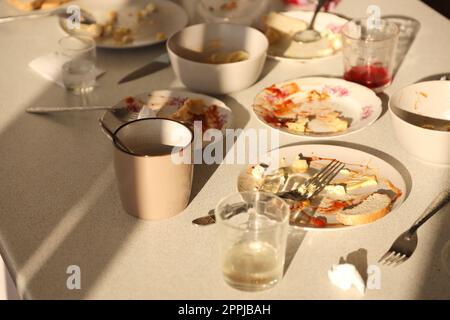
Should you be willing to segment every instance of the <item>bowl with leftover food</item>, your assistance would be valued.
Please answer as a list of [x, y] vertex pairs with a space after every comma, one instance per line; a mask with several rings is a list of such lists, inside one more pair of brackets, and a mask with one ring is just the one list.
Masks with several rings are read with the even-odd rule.
[[402, 147], [412, 155], [420, 159], [430, 163], [445, 165], [450, 165], [450, 81], [441, 80], [422, 82], [411, 85], [397, 91], [391, 98], [389, 102], [389, 109], [392, 123], [396, 136]]
[[174, 33], [184, 28], [188, 22], [188, 17], [183, 8], [171, 1], [165, 0], [116, 0], [112, 1], [108, 0], [96, 1], [81, 0], [77, 2], [82, 8], [93, 15], [96, 20], [96, 24], [85, 24], [82, 20], [80, 26], [74, 28], [69, 19], [60, 19], [60, 25], [68, 34], [89, 36], [95, 39], [98, 47], [102, 48], [123, 49], [141, 47], [160, 43], [165, 41]]
[[406, 191], [406, 184], [402, 175], [389, 163], [371, 154], [356, 149], [339, 146], [320, 144], [299, 145], [289, 146], [273, 150], [264, 157], [264, 163], [249, 166], [242, 170], [238, 178], [238, 192], [251, 191], [259, 191], [277, 194], [281, 192], [294, 190], [332, 161], [337, 160], [346, 165], [339, 173], [320, 193], [308, 200], [300, 201], [286, 200], [290, 206], [291, 212], [291, 225], [305, 230], [346, 230], [351, 229], [372, 223], [391, 213], [400, 206], [405, 199]]
[[381, 101], [372, 90], [360, 85], [340, 79], [317, 77], [302, 78], [272, 85], [266, 88], [256, 96], [253, 106], [253, 110], [261, 122], [272, 128], [288, 134], [309, 138], [337, 137], [360, 131], [375, 122], [382, 112], [382, 105]]
[[195, 91], [213, 94], [226, 94], [244, 89], [254, 84], [261, 74], [266, 58], [268, 42], [264, 34], [253, 28], [241, 25], [222, 23], [210, 23], [190, 26], [173, 35], [167, 42], [167, 48], [173, 69], [176, 75], [185, 86]]

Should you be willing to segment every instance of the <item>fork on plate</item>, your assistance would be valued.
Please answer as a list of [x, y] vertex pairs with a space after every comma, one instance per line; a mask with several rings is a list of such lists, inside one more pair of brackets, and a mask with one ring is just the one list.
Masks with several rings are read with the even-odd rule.
[[[293, 184], [289, 191], [278, 192], [276, 195], [284, 199], [296, 201], [301, 201], [309, 199], [313, 197], [322, 191], [339, 173], [346, 165], [337, 160], [332, 160], [330, 163], [302, 184]], [[214, 209], [209, 211], [208, 215], [196, 219], [192, 221], [193, 224], [201, 226], [208, 225], [215, 223]], [[249, 205], [246, 203], [236, 203], [234, 208], [231, 208], [230, 215], [236, 215], [247, 210]], [[284, 190], [284, 187], [280, 189]]]
[[396, 266], [408, 260], [414, 252], [417, 246], [418, 240], [417, 232], [418, 228], [450, 202], [450, 190], [445, 190], [438, 195], [430, 204], [423, 213], [409, 229], [398, 237], [388, 251], [382, 256], [378, 262], [384, 265], [391, 266]]

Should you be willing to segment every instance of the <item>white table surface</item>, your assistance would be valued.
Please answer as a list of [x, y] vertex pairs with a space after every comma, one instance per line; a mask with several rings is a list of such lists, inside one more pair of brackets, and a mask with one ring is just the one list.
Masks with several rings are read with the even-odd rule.
[[[79, 99], [36, 74], [26, 66], [34, 58], [54, 50], [56, 42], [63, 34], [54, 18], [0, 25], [0, 178], [0, 251], [23, 297], [33, 299], [75, 298], [188, 299], [383, 299], [450, 298], [450, 277], [441, 266], [441, 251], [450, 238], [450, 212], [442, 212], [429, 221], [419, 232], [419, 245], [411, 259], [397, 268], [381, 267], [381, 289], [368, 290], [363, 297], [354, 290], [344, 292], [332, 286], [327, 277], [327, 270], [341, 258], [359, 249], [367, 250], [368, 265], [375, 264], [396, 237], [409, 226], [438, 192], [450, 183], [450, 168], [425, 164], [413, 158], [403, 151], [395, 139], [388, 113], [365, 131], [338, 140], [343, 144], [352, 143], [377, 149], [395, 158], [406, 167], [412, 178], [412, 188], [408, 198], [401, 208], [374, 224], [350, 232], [338, 231], [331, 233], [291, 233], [289, 245], [292, 259], [282, 282], [273, 289], [258, 293], [239, 292], [227, 286], [221, 277], [216, 248], [216, 227], [195, 228], [190, 220], [206, 213], [224, 196], [234, 191], [239, 167], [226, 165], [218, 167], [197, 166], [194, 187], [195, 197], [185, 212], [174, 218], [160, 222], [143, 222], [126, 215], [121, 207], [112, 166], [112, 146], [98, 127], [99, 112], [44, 116], [25, 114], [25, 107], [38, 105], [61, 106], [83, 103]], [[399, 14], [415, 17], [423, 26], [387, 94], [427, 76], [450, 71], [450, 21], [420, 2], [415, 0], [343, 0], [336, 11], [352, 17], [363, 16], [369, 3], [379, 5], [383, 14]], [[126, 51], [99, 50], [99, 65], [108, 71], [100, 80], [100, 86], [84, 103], [111, 104], [126, 96], [156, 89], [181, 87], [170, 68], [145, 78], [118, 86], [117, 80], [164, 51], [163, 46]], [[253, 97], [263, 88], [275, 82], [311, 75], [342, 75], [341, 56], [327, 60], [302, 64], [269, 62], [261, 80], [251, 88], [224, 98], [235, 113], [237, 127], [262, 128], [250, 109]], [[81, 290], [68, 290], [66, 269], [70, 264], [81, 267]], [[295, 138], [282, 135], [282, 145], [300, 141]], [[1, 15], [13, 12], [2, 0], [0, 7]]]

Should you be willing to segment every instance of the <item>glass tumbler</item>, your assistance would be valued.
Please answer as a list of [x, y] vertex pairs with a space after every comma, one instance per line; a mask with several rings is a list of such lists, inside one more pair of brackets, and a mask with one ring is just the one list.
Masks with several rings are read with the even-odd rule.
[[220, 201], [215, 210], [216, 220], [218, 224], [219, 232], [220, 255], [222, 272], [225, 280], [230, 286], [236, 289], [246, 291], [257, 291], [271, 288], [282, 279], [285, 259], [289, 216], [289, 208], [285, 201], [272, 194], [257, 192], [244, 192], [231, 195]]
[[351, 21], [345, 24], [342, 29], [344, 68], [344, 79], [361, 84], [377, 92], [381, 92], [391, 83], [393, 74], [392, 75], [395, 59], [395, 52], [399, 33], [399, 29], [396, 23], [382, 19], [375, 21], [372, 19], [360, 19]]
[[96, 69], [95, 65], [96, 59], [96, 45], [94, 39], [86, 36], [67, 36], [59, 40], [59, 53], [67, 60], [62, 67], [62, 77], [64, 85], [68, 90], [76, 94], [80, 94], [87, 93], [93, 90], [96, 84]]

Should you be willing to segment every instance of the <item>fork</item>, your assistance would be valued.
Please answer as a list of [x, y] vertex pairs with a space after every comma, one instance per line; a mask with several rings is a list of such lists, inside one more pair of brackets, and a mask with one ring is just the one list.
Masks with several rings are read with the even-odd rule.
[[[330, 163], [302, 184], [300, 186], [298, 183], [293, 185], [290, 191], [284, 191], [275, 194], [284, 199], [296, 201], [301, 201], [309, 199], [313, 197], [323, 190], [332, 180], [332, 179], [338, 175], [341, 170], [345, 167], [345, 164], [333, 159]], [[193, 224], [201, 226], [213, 224], [215, 223], [214, 209], [211, 209], [207, 215], [196, 219], [192, 221]], [[236, 204], [230, 215], [235, 215], [246, 211], [242, 210], [242, 206], [247, 208], [247, 203], [240, 204]]]
[[384, 265], [391, 266], [396, 266], [408, 260], [414, 252], [417, 246], [418, 240], [417, 231], [426, 221], [443, 208], [446, 204], [450, 202], [450, 190], [445, 190], [438, 195], [429, 205], [422, 214], [410, 228], [396, 239], [390, 249], [382, 256], [378, 262]]

